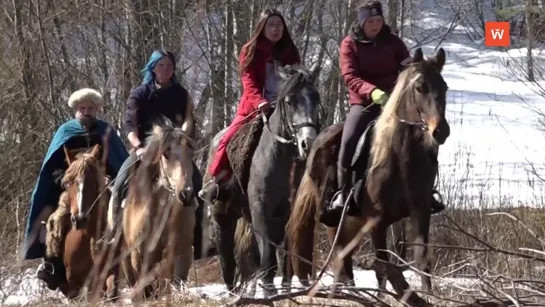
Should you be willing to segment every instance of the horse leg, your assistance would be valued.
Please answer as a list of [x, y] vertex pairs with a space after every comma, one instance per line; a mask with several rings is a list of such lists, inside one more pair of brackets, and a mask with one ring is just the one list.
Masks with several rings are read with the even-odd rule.
[[271, 244], [271, 242], [277, 245], [281, 244], [284, 237], [284, 219], [276, 220], [274, 216], [271, 216], [264, 211], [266, 205], [260, 202], [253, 202], [251, 211], [254, 230], [260, 253], [260, 273], [264, 273], [263, 279], [263, 288], [266, 294], [273, 295], [276, 293], [276, 288], [274, 284], [274, 278], [277, 272], [277, 266], [276, 247]]
[[194, 231], [196, 224], [195, 214], [193, 208], [186, 207], [182, 209], [182, 215], [183, 219], [180, 226], [181, 229], [178, 230], [178, 239], [176, 242], [177, 250], [174, 266], [174, 278], [175, 286], [181, 290], [182, 290], [184, 284], [187, 280], [194, 256], [193, 244], [194, 240]]
[[[293, 272], [290, 261], [291, 258], [288, 252], [284, 251], [278, 251], [279, 254], [280, 252], [279, 258], [281, 258], [282, 266], [283, 270], [283, 274], [281, 283], [283, 288], [288, 292], [291, 292], [291, 284], [293, 273]], [[284, 241], [285, 243], [284, 245], [286, 250], [289, 245], [288, 241], [286, 236]]]
[[[429, 231], [430, 223], [430, 212], [425, 210], [413, 209], [411, 213], [411, 226], [415, 240], [414, 251], [414, 257], [417, 269], [426, 274], [421, 274], [421, 280], [424, 291], [431, 291], [432, 289], [430, 276], [428, 275], [430, 271], [429, 267], [428, 250]], [[426, 208], [426, 206], [422, 206], [422, 208]]]
[[119, 266], [118, 264], [113, 266], [110, 270], [105, 282], [104, 289], [106, 293], [106, 298], [109, 300], [113, 301], [117, 301], [119, 296], [119, 280], [120, 264]]
[[58, 287], [61, 292], [67, 298], [71, 300], [77, 298], [79, 295], [80, 297], [81, 287], [74, 283], [69, 281], [65, 282], [62, 282]]
[[[342, 228], [327, 228], [327, 234], [330, 244], [333, 244], [337, 231], [340, 231], [336, 245], [331, 247], [334, 249], [333, 254], [335, 258], [357, 235], [362, 225], [361, 221], [349, 218], [344, 221]], [[353, 261], [352, 256], [355, 248], [352, 248], [341, 261], [335, 260], [332, 266], [334, 271], [339, 273], [337, 279], [349, 285], [354, 285]]]
[[[373, 247], [374, 247], [376, 259], [373, 266], [374, 268], [379, 290], [386, 290], [386, 284], [388, 277], [383, 268], [389, 264], [389, 255], [387, 251], [387, 232], [388, 226], [383, 223], [379, 223], [371, 234]], [[379, 291], [378, 296], [381, 297], [383, 293]]]
[[147, 278], [146, 274], [149, 273], [148, 267], [149, 261], [142, 261], [142, 255], [137, 251], [133, 251], [131, 254], [131, 264], [134, 271], [139, 278], [136, 281], [135, 285], [137, 290], [132, 297], [137, 297], [147, 299], [151, 298], [153, 295], [153, 291], [152, 287], [149, 283], [143, 287], [140, 286], [139, 283], [144, 282]]
[[120, 276], [124, 265], [121, 258], [121, 263], [116, 263], [116, 260], [120, 257], [122, 252], [123, 252], [121, 243], [119, 241], [111, 248], [106, 261], [105, 266], [109, 266], [108, 275], [105, 284], [106, 298], [116, 303], [119, 299], [119, 291], [121, 283]]
[[219, 212], [214, 212], [213, 215], [212, 221], [214, 232], [214, 241], [219, 253], [222, 270], [223, 279], [226, 285], [228, 291], [233, 291], [235, 286], [235, 282], [236, 262], [234, 252], [235, 243], [234, 241], [237, 219], [233, 217], [233, 215], [229, 209], [227, 213]]

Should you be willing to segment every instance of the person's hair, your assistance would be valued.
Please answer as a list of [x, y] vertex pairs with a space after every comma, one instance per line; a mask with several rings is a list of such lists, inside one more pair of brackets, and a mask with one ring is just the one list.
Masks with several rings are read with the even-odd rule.
[[175, 71], [176, 69], [176, 62], [174, 54], [171, 52], [163, 50], [155, 50], [150, 56], [148, 61], [145, 66], [142, 70], [143, 78], [142, 84], [149, 84], [155, 81], [155, 74], [153, 70], [157, 63], [165, 56], [167, 56], [173, 64], [174, 70], [173, 76], [171, 78], [172, 83], [178, 83]]
[[287, 51], [286, 48], [291, 49], [288, 51], [298, 56], [298, 50], [291, 37], [288, 27], [282, 14], [277, 9], [267, 8], [262, 13], [249, 40], [242, 48], [242, 52], [245, 52], [245, 57], [239, 66], [239, 73], [241, 74], [250, 64], [254, 57], [257, 43], [261, 39], [265, 39], [264, 34], [264, 28], [269, 17], [277, 16], [281, 19], [283, 26], [283, 33], [281, 38], [275, 45], [273, 49], [273, 58]]

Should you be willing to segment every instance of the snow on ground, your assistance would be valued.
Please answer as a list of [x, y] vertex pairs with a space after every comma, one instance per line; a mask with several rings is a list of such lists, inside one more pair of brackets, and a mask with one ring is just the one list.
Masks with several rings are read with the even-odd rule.
[[[0, 305], [4, 306], [11, 305], [25, 305], [39, 300], [43, 302], [46, 300], [51, 301], [57, 299], [67, 304], [68, 300], [64, 298], [60, 292], [53, 292], [43, 286], [35, 277], [35, 269], [27, 269], [21, 275], [16, 278], [6, 279], [0, 282]], [[229, 294], [224, 284], [210, 284], [197, 287], [191, 287], [182, 293], [176, 293], [175, 297], [189, 294], [203, 299], [220, 300], [229, 299]], [[461, 290], [474, 288], [478, 281], [472, 279], [454, 278], [433, 278], [432, 283], [437, 286], [448, 286], [455, 287]], [[378, 288], [375, 273], [371, 271], [354, 270], [356, 287], [374, 289]], [[404, 275], [411, 287], [421, 288], [420, 277], [415, 273], [411, 271], [406, 271]], [[327, 272], [321, 280], [319, 285], [326, 287], [333, 283], [332, 272]], [[292, 291], [298, 291], [297, 287], [302, 287], [295, 278]], [[275, 278], [275, 284], [279, 289], [281, 286], [281, 277]], [[262, 291], [259, 286], [255, 297], [263, 297]], [[391, 286], [388, 282], [386, 290], [393, 291]], [[123, 299], [123, 303], [130, 304], [130, 299]], [[127, 294], [128, 290], [123, 288], [122, 293]], [[369, 292], [372, 295], [377, 293]]]
[[[451, 126], [451, 136], [440, 150], [441, 176], [443, 180], [447, 178], [464, 187], [464, 194], [479, 195], [484, 191], [487, 198], [507, 197], [523, 204], [529, 205], [543, 195], [543, 183], [530, 173], [532, 164], [539, 173], [543, 171], [543, 157], [542, 153], [545, 148], [544, 134], [537, 127], [538, 115], [528, 107], [528, 103], [543, 109], [544, 99], [535, 94], [530, 87], [520, 82], [509, 80], [508, 76], [500, 77], [506, 70], [500, 59], [508, 56], [504, 53], [483, 51], [462, 49], [457, 44], [446, 44], [445, 48], [448, 52], [447, 57], [454, 55], [469, 59], [464, 61], [447, 61], [443, 75], [449, 87], [447, 117]], [[516, 55], [519, 51], [511, 50], [512, 56]]]

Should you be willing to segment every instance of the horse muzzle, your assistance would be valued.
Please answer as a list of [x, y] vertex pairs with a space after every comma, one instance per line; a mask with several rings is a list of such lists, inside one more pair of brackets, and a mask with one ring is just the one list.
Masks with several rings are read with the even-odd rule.
[[87, 224], [87, 217], [86, 215], [76, 214], [71, 214], [71, 218], [70, 219], [73, 227], [77, 230], [79, 230], [85, 228]]
[[302, 127], [297, 134], [297, 145], [300, 157], [305, 160], [308, 156], [312, 147], [314, 141], [317, 135], [316, 129], [315, 128], [310, 126], [305, 126], [307, 127]]
[[195, 194], [194, 190], [192, 186], [186, 186], [185, 188], [180, 191], [179, 191], [177, 196], [179, 200], [179, 201], [183, 203], [183, 206], [190, 206], [193, 204], [192, 201], [195, 195]]
[[439, 145], [443, 145], [446, 141], [447, 139], [450, 135], [450, 126], [447, 121], [446, 119], [443, 119], [436, 128], [432, 131], [432, 135], [435, 140]]

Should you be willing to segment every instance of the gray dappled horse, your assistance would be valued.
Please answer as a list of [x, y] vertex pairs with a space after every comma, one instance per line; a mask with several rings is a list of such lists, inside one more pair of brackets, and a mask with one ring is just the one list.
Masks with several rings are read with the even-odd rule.
[[[240, 176], [235, 170], [229, 185], [222, 189], [212, 209], [212, 224], [215, 232], [213, 236], [220, 256], [224, 280], [229, 291], [233, 291], [236, 266], [234, 254], [235, 241], [235, 230], [238, 219], [242, 216], [251, 223], [260, 254], [260, 268], [258, 273], [264, 273], [263, 283], [266, 291], [274, 291], [273, 280], [277, 270], [276, 246], [271, 244], [281, 245], [285, 237], [285, 228], [290, 212], [290, 195], [292, 188], [290, 181], [290, 174], [296, 158], [305, 160], [319, 129], [320, 96], [314, 84], [319, 72], [319, 66], [314, 66], [309, 70], [299, 67], [283, 66], [276, 64], [276, 73], [280, 77], [275, 108], [270, 116], [263, 115], [246, 124], [235, 135], [228, 146], [229, 159], [231, 163], [241, 156], [239, 148], [233, 142], [237, 139], [247, 137], [245, 128], [262, 119], [264, 127], [261, 135], [255, 135], [257, 144], [244, 163], [250, 163], [248, 175], [241, 175], [248, 178], [235, 178]], [[209, 164], [214, 156], [219, 138], [228, 130], [225, 128], [214, 136], [209, 152]], [[211, 177], [207, 172], [206, 177]]]

